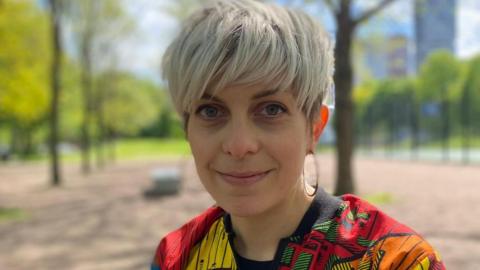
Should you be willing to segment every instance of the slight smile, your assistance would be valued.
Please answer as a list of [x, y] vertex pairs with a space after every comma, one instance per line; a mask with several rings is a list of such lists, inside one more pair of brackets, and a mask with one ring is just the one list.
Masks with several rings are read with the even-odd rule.
[[217, 171], [217, 172], [221, 177], [222, 179], [228, 183], [233, 185], [240, 186], [250, 185], [260, 181], [264, 179], [272, 170], [266, 170], [268, 171], [244, 172], [232, 172], [224, 173]]

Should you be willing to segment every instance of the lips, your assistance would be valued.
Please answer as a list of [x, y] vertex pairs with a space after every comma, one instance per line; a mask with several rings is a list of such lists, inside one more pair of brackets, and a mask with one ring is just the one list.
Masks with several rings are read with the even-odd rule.
[[234, 185], [249, 185], [253, 184], [262, 180], [269, 174], [271, 170], [267, 170], [269, 171], [258, 171], [236, 172], [225, 172], [227, 173], [218, 172], [222, 179], [228, 183]]

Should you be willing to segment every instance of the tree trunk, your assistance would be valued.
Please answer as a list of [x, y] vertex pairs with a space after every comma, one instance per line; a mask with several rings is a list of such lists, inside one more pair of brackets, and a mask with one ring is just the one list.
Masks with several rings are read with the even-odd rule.
[[337, 19], [336, 46], [334, 51], [336, 64], [336, 71], [334, 75], [334, 79], [336, 90], [336, 115], [335, 119], [337, 162], [337, 174], [336, 185], [334, 193], [338, 195], [355, 192], [355, 186], [352, 171], [353, 139], [353, 107], [352, 94], [353, 74], [351, 60], [351, 56], [352, 40], [355, 26], [351, 20], [350, 15], [350, 7], [347, 6], [338, 12]]
[[59, 106], [60, 84], [61, 60], [60, 25], [59, 18], [59, 13], [57, 0], [50, 0], [51, 15], [50, 13], [52, 34], [53, 56], [51, 67], [51, 92], [50, 115], [49, 123], [50, 127], [49, 149], [50, 155], [50, 174], [52, 186], [53, 185], [58, 187], [61, 183], [59, 152], [58, 153], [59, 135], [58, 112]]
[[90, 173], [91, 169], [90, 164], [91, 164], [90, 155], [90, 144], [91, 146], [90, 137], [91, 108], [91, 81], [90, 60], [89, 56], [84, 54], [83, 57], [82, 82], [83, 104], [83, 117], [81, 131], [81, 137], [82, 159], [82, 173], [86, 174]]
[[17, 154], [18, 154], [19, 150], [19, 146], [18, 148], [19, 142], [19, 136], [18, 138], [19, 133], [17, 125], [12, 121], [10, 127], [11, 127], [10, 132], [10, 145], [9, 149], [11, 157], [12, 157]]
[[98, 132], [98, 136], [96, 148], [97, 156], [97, 167], [99, 168], [103, 168], [105, 164], [105, 155], [104, 151], [105, 141], [105, 132], [104, 113], [103, 109], [104, 101], [103, 89], [97, 89], [99, 92], [97, 98], [97, 106], [96, 111], [97, 115], [96, 116]]
[[35, 150], [34, 151], [33, 140], [33, 128], [29, 127], [30, 128], [26, 128], [22, 133], [23, 133], [22, 139], [23, 139], [22, 145], [23, 144], [22, 154], [24, 158], [28, 157], [30, 155], [34, 154]]
[[109, 154], [110, 162], [113, 163], [116, 161], [116, 136], [114, 132], [112, 131], [110, 131], [108, 137], [109, 135], [109, 143], [108, 141], [109, 149]]
[[[442, 133], [443, 147], [443, 161], [448, 162], [450, 158], [449, 155], [449, 147], [450, 127], [450, 113], [449, 102], [446, 97], [445, 98], [442, 103], [443, 117]], [[446, 93], [444, 95], [446, 96]]]
[[418, 105], [412, 98], [411, 100], [410, 121], [411, 126], [410, 130], [411, 132], [411, 147], [410, 145], [411, 153], [411, 159], [413, 160], [417, 160], [418, 158], [419, 136], [419, 120]]
[[[87, 175], [91, 170], [91, 157], [90, 153], [91, 147], [91, 132], [92, 106], [93, 101], [92, 96], [92, 41], [93, 31], [92, 18], [88, 18], [86, 28], [82, 38], [81, 51], [82, 79], [83, 109], [83, 120], [81, 129], [82, 161], [82, 172]], [[89, 10], [87, 14], [92, 15], [92, 1], [88, 1], [87, 4], [88, 5], [87, 10]]]
[[460, 102], [461, 112], [462, 134], [462, 162], [467, 165], [470, 161], [469, 148], [470, 150], [470, 138], [472, 129], [471, 128], [471, 114], [470, 110], [471, 104], [471, 97], [470, 93], [469, 88], [464, 89]]

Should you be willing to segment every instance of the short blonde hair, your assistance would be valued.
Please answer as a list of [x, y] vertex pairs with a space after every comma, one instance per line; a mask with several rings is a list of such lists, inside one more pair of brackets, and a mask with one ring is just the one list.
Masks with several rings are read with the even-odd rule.
[[162, 67], [163, 77], [167, 82], [173, 103], [178, 113], [184, 117], [184, 121], [188, 121], [188, 114], [191, 110], [192, 103], [200, 98], [207, 91], [214, 95], [219, 91], [231, 85], [243, 85], [264, 84], [270, 88], [282, 91], [291, 89], [297, 100], [298, 105], [310, 121], [315, 120], [325, 97], [326, 91], [332, 87], [333, 63], [333, 47], [327, 33], [317, 22], [304, 12], [251, 0], [222, 0], [214, 2], [191, 15], [185, 22], [180, 33], [167, 49], [163, 57]]

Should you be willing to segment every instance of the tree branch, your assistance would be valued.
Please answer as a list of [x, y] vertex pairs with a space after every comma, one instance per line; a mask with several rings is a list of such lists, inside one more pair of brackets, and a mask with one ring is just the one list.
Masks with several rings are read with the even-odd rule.
[[333, 14], [338, 14], [338, 9], [335, 5], [333, 1], [334, 0], [326, 0], [322, 1], [324, 2], [326, 6], [330, 9]]
[[357, 25], [367, 20], [374, 15], [396, 0], [382, 0], [378, 5], [366, 11], [360, 16], [355, 20], [354, 19], [354, 24]]

